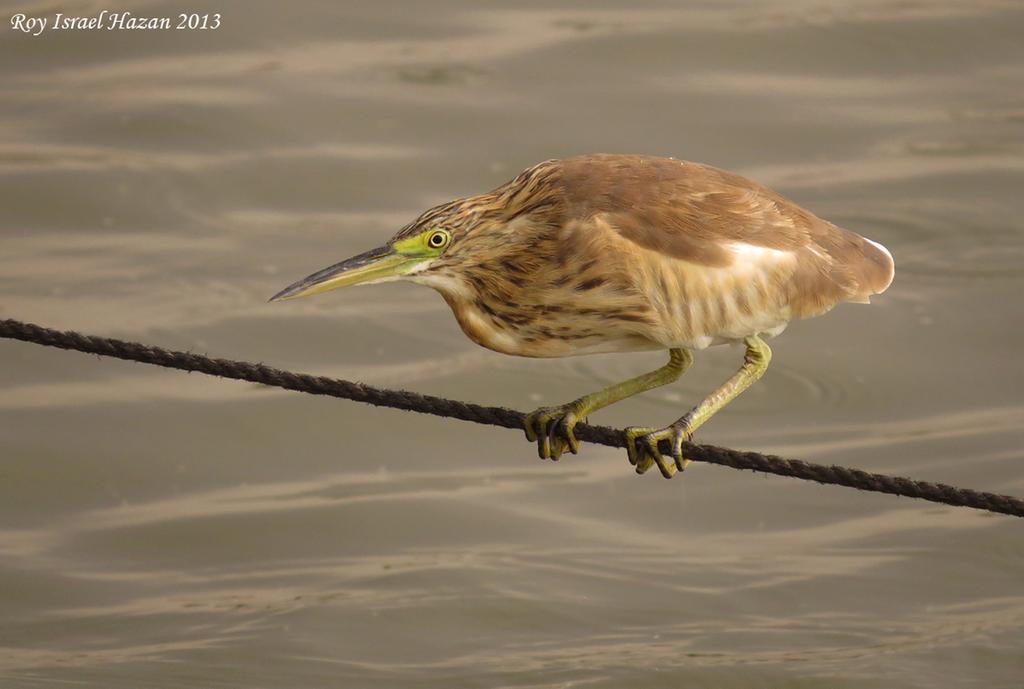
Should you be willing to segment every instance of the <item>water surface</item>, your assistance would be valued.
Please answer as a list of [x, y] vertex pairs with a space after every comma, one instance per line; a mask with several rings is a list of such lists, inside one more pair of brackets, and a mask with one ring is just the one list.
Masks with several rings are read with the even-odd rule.
[[[0, 316], [522, 409], [559, 402], [662, 363], [658, 353], [539, 361], [502, 357], [469, 343], [436, 293], [410, 285], [388, 285], [271, 305], [265, 298], [310, 271], [376, 245], [428, 205], [491, 188], [542, 159], [599, 151], [672, 155], [733, 169], [767, 183], [821, 215], [887, 244], [897, 258], [897, 280], [872, 306], [843, 305], [824, 318], [794, 324], [778, 340], [768, 376], [700, 432], [707, 442], [1018, 495], [1024, 494], [1020, 293], [1024, 290], [1024, 13], [1018, 3], [982, 2], [586, 3], [451, 3], [305, 3], [299, 12], [271, 2], [222, 2], [223, 28], [215, 33], [57, 34], [0, 37]], [[621, 452], [594, 446], [555, 465], [538, 461], [520, 434], [0, 341], [0, 685], [88, 687], [1020, 687], [1024, 676], [1024, 550], [1019, 521], [966, 510], [700, 465], [673, 481], [632, 475]], [[681, 382], [598, 414], [594, 420], [613, 425], [667, 423], [733, 372], [742, 353], [720, 347], [703, 353]], [[178, 4], [123, 2], [135, 14], [175, 14]], [[51, 3], [14, 3], [7, 12], [57, 12]], [[63, 11], [90, 14], [103, 6], [69, 0]]]

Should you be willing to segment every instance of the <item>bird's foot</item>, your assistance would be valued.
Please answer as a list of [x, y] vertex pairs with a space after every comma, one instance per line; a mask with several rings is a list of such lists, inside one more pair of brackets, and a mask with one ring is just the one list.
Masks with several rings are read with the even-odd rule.
[[557, 461], [566, 450], [576, 455], [580, 445], [572, 430], [580, 420], [581, 411], [574, 402], [554, 407], [542, 407], [524, 417], [524, 424], [527, 440], [538, 443], [538, 454], [543, 459], [551, 459]]
[[[627, 440], [627, 452], [630, 464], [634, 466], [638, 474], [643, 474], [655, 464], [665, 478], [671, 478], [675, 473], [683, 471], [690, 462], [682, 456], [682, 443], [691, 439], [692, 434], [684, 424], [674, 424], [660, 430], [649, 428], [632, 426], [625, 429]], [[671, 455], [665, 456], [660, 452], [659, 443], [665, 439], [671, 444]]]

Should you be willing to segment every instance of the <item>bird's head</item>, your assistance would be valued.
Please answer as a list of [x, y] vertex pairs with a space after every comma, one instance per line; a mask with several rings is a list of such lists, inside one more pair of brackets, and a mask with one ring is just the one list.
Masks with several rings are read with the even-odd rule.
[[291, 299], [319, 294], [342, 287], [406, 279], [431, 285], [440, 288], [459, 274], [459, 267], [468, 257], [463, 242], [469, 235], [484, 229], [488, 223], [480, 218], [468, 203], [461, 201], [431, 209], [401, 230], [384, 245], [357, 255], [318, 271], [292, 284], [272, 297], [270, 301]]
[[528, 244], [529, 226], [536, 222], [536, 216], [550, 211], [555, 203], [544, 200], [550, 195], [548, 185], [537, 183], [546, 179], [539, 165], [491, 193], [455, 201], [432, 208], [404, 227], [384, 245], [357, 255], [318, 271], [292, 284], [272, 297], [270, 301], [291, 299], [319, 294], [341, 287], [405, 279], [430, 286], [445, 294], [460, 290], [467, 272], [475, 268], [488, 267], [510, 250], [510, 242]]

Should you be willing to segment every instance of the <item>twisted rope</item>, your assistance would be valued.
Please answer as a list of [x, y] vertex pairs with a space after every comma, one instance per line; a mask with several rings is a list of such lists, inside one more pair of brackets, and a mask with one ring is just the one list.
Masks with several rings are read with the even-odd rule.
[[[484, 406], [400, 390], [383, 389], [348, 381], [281, 370], [259, 364], [217, 358], [114, 339], [87, 335], [73, 331], [63, 332], [15, 320], [0, 320], [0, 337], [187, 371], [252, 382], [312, 394], [332, 396], [370, 404], [513, 429], [523, 429], [524, 413], [506, 408]], [[746, 452], [709, 445], [686, 443], [685, 450], [688, 459], [742, 469], [746, 469], [864, 490], [922, 499], [950, 505], [969, 507], [1024, 518], [1024, 499], [837, 466], [828, 466], [753, 452]], [[627, 440], [622, 430], [580, 423], [574, 431], [580, 440], [624, 449]]]

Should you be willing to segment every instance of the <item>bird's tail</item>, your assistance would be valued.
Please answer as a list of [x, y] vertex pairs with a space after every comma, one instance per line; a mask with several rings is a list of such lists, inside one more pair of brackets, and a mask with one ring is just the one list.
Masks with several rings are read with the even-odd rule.
[[871, 295], [880, 294], [888, 288], [894, 278], [894, 261], [892, 255], [886, 247], [879, 243], [864, 237], [858, 237], [861, 243], [861, 252], [863, 259], [859, 263], [856, 273], [857, 290], [848, 300], [859, 303], [869, 303]]

